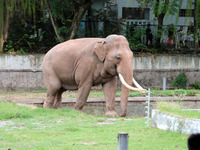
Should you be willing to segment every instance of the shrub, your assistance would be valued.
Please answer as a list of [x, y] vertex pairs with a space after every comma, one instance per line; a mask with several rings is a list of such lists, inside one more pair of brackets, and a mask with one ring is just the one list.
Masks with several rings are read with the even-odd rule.
[[200, 83], [198, 82], [196, 82], [190, 85], [192, 88], [193, 89], [200, 89]]
[[179, 74], [174, 81], [171, 81], [171, 85], [173, 88], [180, 89], [186, 89], [187, 83], [187, 79], [184, 73], [183, 72]]

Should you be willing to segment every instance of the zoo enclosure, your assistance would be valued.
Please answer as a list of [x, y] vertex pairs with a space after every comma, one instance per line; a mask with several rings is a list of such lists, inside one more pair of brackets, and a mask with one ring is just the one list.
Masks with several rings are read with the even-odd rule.
[[[196, 55], [136, 55], [133, 59], [133, 72], [134, 77], [142, 87], [147, 88], [157, 88], [162, 89], [163, 83], [163, 77], [166, 77], [167, 81], [166, 84], [166, 88], [171, 88], [171, 81], [175, 79], [180, 73], [180, 72], [184, 72], [188, 80], [188, 85], [196, 82], [200, 82], [200, 56]], [[22, 91], [39, 90], [44, 89], [45, 85], [44, 86], [44, 81], [41, 69], [43, 68], [41, 66], [44, 54], [38, 55], [11, 55], [5, 54], [0, 56], [0, 91], [17, 91], [21, 90]], [[102, 88], [100, 87], [93, 87], [96, 88]]]

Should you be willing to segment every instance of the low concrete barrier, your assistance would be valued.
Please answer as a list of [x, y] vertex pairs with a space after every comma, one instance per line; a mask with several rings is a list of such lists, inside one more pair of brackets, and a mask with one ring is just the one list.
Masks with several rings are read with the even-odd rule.
[[163, 130], [167, 130], [181, 133], [188, 134], [200, 133], [200, 119], [184, 118], [179, 116], [168, 114], [170, 113], [163, 113], [155, 109], [152, 109], [152, 127], [156, 127]]

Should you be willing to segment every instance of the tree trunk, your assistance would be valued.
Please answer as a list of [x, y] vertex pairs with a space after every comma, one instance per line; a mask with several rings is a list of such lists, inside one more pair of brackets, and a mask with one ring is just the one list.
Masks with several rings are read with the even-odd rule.
[[0, 3], [2, 6], [0, 9], [1, 9], [2, 16], [1, 16], [2, 18], [0, 27], [1, 29], [0, 28], [1, 32], [0, 33], [1, 33], [0, 38], [0, 53], [3, 53], [4, 43], [7, 42], [8, 34], [9, 24], [10, 18], [10, 14], [8, 10], [7, 9], [7, 2], [6, 0]]
[[75, 36], [77, 32], [80, 25], [82, 19], [85, 13], [91, 5], [93, 1], [94, 0], [88, 0], [84, 2], [84, 5], [80, 5], [76, 3], [74, 4], [75, 12], [74, 17], [72, 21], [71, 27], [70, 28], [69, 39], [71, 39], [75, 38]]
[[199, 21], [199, 16], [200, 18], [199, 13], [199, 8], [200, 4], [199, 6], [199, 1], [195, 0], [194, 3], [194, 12], [195, 10], [194, 15], [194, 21], [195, 31], [194, 35], [195, 45], [195, 52], [197, 55], [197, 51], [199, 47], [198, 43], [199, 45], [198, 40], [198, 35]]
[[3, 42], [4, 44], [3, 39], [3, 30], [4, 16], [4, 1], [2, 0], [0, 2], [0, 53], [4, 52], [3, 51]]
[[163, 13], [159, 14], [157, 18], [158, 18], [158, 28], [157, 35], [156, 44], [156, 48], [159, 48], [160, 46], [160, 40], [162, 35], [162, 31], [163, 21], [165, 15], [166, 14]]
[[52, 25], [55, 33], [60, 42], [63, 42], [64, 40], [64, 38], [58, 34], [57, 29], [58, 28], [54, 20], [49, 6], [48, 2], [46, 2], [46, 6], [49, 14]]

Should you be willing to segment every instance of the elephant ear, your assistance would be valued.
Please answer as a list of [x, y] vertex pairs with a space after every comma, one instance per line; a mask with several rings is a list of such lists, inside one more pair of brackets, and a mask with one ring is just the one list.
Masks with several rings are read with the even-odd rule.
[[107, 52], [104, 45], [106, 42], [104, 41], [100, 42], [97, 42], [95, 45], [93, 54], [94, 52], [95, 56], [96, 54], [97, 56], [101, 62], [103, 62], [106, 56]]

